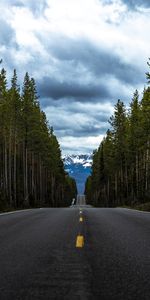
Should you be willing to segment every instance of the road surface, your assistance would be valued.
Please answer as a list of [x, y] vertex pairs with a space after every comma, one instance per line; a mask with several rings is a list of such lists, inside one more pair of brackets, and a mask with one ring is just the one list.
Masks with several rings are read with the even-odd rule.
[[[113, 300], [150, 300], [150, 213], [145, 213], [124, 209], [88, 208], [84, 205], [83, 207], [55, 209], [47, 208], [18, 212], [11, 214], [0, 215], [0, 300], [11, 299], [9, 300], [60, 299], [79, 299], [84, 300], [88, 299]], [[79, 246], [77, 242], [78, 237], [82, 237], [82, 242]]]
[[76, 205], [86, 205], [86, 199], [85, 195], [80, 195], [78, 194], [77, 196]]

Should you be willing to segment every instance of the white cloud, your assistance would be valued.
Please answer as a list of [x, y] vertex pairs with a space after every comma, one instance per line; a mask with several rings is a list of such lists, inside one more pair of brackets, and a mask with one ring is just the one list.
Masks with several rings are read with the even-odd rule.
[[79, 137], [77, 138], [69, 136], [69, 137], [58, 138], [59, 141], [62, 149], [63, 150], [62, 153], [65, 154], [76, 154], [91, 153], [98, 147], [104, 136], [103, 134], [95, 137], [91, 136], [85, 137]]
[[89, 154], [92, 150], [97, 148], [103, 138], [104, 134], [100, 132], [105, 132], [108, 125], [108, 120], [113, 111], [113, 106], [109, 103], [99, 104], [101, 103], [86, 103], [86, 106], [82, 103], [73, 103], [75, 102], [70, 103], [66, 106], [63, 101], [57, 106], [46, 107], [45, 112], [49, 119], [51, 124], [54, 128], [62, 149], [64, 153], [83, 153], [88, 152]]
[[[5, 32], [6, 26], [1, 27], [0, 32], [3, 39], [0, 48], [0, 58], [2, 57], [5, 65], [9, 72], [16, 67], [21, 80], [26, 70], [38, 81], [46, 76], [49, 78], [53, 78], [59, 83], [69, 82], [69, 84], [78, 88], [88, 86], [92, 87], [93, 82], [102, 87], [104, 86], [110, 95], [110, 99], [100, 97], [100, 101], [93, 99], [92, 96], [82, 103], [77, 97], [70, 99], [60, 99], [56, 101], [49, 99], [49, 103], [45, 109], [49, 121], [56, 129], [62, 148], [66, 151], [78, 151], [80, 152], [97, 147], [102, 137], [97, 131], [98, 129], [104, 133], [107, 126], [107, 122], [103, 120], [105, 116], [109, 118], [113, 110], [114, 101], [120, 98], [124, 100], [128, 103], [132, 97], [133, 91], [137, 88], [141, 90], [144, 85], [144, 74], [146, 71], [146, 62], [150, 54], [150, 37], [149, 33], [150, 25], [149, 10], [145, 8], [141, 8], [138, 10], [129, 10], [127, 6], [120, 0], [115, 0], [108, 4], [109, 1], [91, 0], [41, 0], [37, 1], [31, 0], [1, 0], [0, 5], [0, 18], [7, 23], [7, 33]], [[104, 60], [104, 52], [109, 57], [117, 58], [120, 63], [116, 74], [116, 60], [114, 66], [111, 60], [99, 65], [98, 60]], [[87, 54], [88, 49], [82, 48], [84, 45], [88, 47], [89, 42], [97, 52], [96, 61], [92, 56], [95, 53], [91, 51], [91, 57], [89, 62]], [[123, 81], [124, 71], [129, 78], [135, 76], [136, 81], [128, 82], [126, 77]], [[6, 38], [10, 28], [12, 40], [9, 44]], [[133, 71], [128, 75], [128, 69], [124, 70], [124, 65], [133, 67]], [[104, 69], [94, 72], [94, 69], [99, 66]], [[84, 132], [89, 129], [89, 138], [86, 131], [86, 137], [83, 136]], [[87, 41], [80, 49], [81, 41]], [[46, 99], [40, 99], [42, 105]], [[95, 129], [95, 133], [91, 137], [91, 132]], [[122, 65], [122, 73], [120, 73], [120, 66]], [[70, 60], [66, 59], [70, 54]], [[111, 72], [107, 73], [110, 67]], [[65, 135], [70, 133], [70, 137]], [[75, 57], [78, 50], [79, 54]]]
[[[85, 104], [77, 102], [72, 102], [68, 103], [63, 100], [56, 106], [53, 106], [53, 102], [50, 103], [52, 104], [44, 109], [44, 110], [47, 116], [50, 121], [50, 124], [57, 130], [58, 134], [62, 132], [62, 130], [71, 130], [75, 132], [79, 135], [82, 133], [82, 129], [83, 129], [87, 130], [89, 126], [89, 130], [93, 128], [98, 128], [99, 130], [102, 128], [106, 128], [109, 117], [113, 112], [113, 106], [109, 103], [99, 104], [101, 103], [87, 103]], [[93, 134], [94, 136], [94, 131]]]

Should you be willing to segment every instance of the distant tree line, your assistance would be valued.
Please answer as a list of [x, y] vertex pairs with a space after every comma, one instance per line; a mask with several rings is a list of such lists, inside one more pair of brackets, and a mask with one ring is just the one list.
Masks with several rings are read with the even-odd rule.
[[54, 206], [66, 206], [70, 204], [72, 199], [76, 196], [77, 191], [74, 179], [70, 178], [65, 171], [61, 155], [60, 147], [52, 128], [49, 127], [45, 113], [41, 110], [37, 95], [35, 82], [33, 78], [30, 78], [28, 73], [25, 74], [22, 91], [21, 92], [17, 82], [17, 75], [15, 69], [11, 81], [11, 87], [8, 88], [5, 68], [0, 71], [0, 209], [20, 208], [25, 207]]
[[[150, 87], [144, 89], [141, 101], [140, 102], [138, 92], [136, 89], [128, 110], [120, 99], [115, 106], [114, 113], [109, 122], [111, 126], [99, 147], [93, 154], [92, 174], [87, 179], [85, 188], [85, 192], [88, 202], [96, 206], [106, 206], [106, 207], [122, 205], [129, 205], [146, 202], [150, 201]], [[149, 85], [150, 82], [150, 73], [146, 73]], [[150, 66], [149, 61], [148, 64]]]

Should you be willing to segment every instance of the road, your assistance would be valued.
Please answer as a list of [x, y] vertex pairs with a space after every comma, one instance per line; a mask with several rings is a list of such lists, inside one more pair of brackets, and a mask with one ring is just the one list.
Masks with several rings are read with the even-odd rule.
[[[84, 206], [73, 208], [47, 208], [18, 212], [11, 214], [0, 215], [0, 300], [11, 299], [9, 300], [60, 299], [79, 299], [84, 300], [88, 299], [113, 300], [150, 300], [150, 213], [145, 213], [119, 208], [114, 209], [100, 208], [88, 208]], [[77, 240], [79, 236], [83, 238], [81, 246], [77, 247]]]

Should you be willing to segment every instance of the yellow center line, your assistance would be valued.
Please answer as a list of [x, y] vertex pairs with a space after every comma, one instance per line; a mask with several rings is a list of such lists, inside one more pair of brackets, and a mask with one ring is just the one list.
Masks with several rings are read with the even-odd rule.
[[84, 245], [84, 236], [82, 235], [78, 235], [76, 239], [76, 247], [78, 248], [82, 248]]

